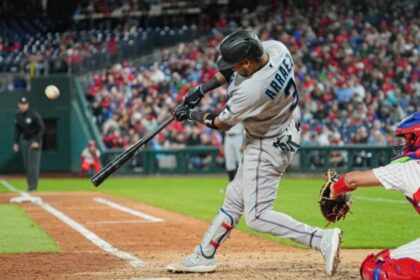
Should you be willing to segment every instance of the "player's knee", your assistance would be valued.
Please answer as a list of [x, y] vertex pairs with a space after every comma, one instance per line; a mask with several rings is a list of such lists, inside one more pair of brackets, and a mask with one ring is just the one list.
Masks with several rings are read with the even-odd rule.
[[420, 275], [420, 262], [410, 258], [392, 259], [390, 257], [389, 250], [387, 249], [382, 251], [375, 255], [373, 254], [369, 255], [362, 263], [360, 269], [361, 280], [388, 279], [396, 280], [411, 279], [417, 279], [418, 275]]
[[271, 228], [272, 223], [266, 220], [264, 217], [266, 217], [267, 212], [269, 212], [271, 208], [268, 208], [264, 210], [257, 213], [254, 211], [249, 211], [245, 210], [246, 214], [245, 215], [245, 220], [247, 227], [256, 231], [264, 233], [271, 233], [272, 226]]
[[253, 230], [260, 232], [264, 232], [264, 227], [263, 229], [262, 222], [254, 215], [250, 215], [252, 216], [247, 216], [246, 215], [245, 220], [247, 227], [248, 227]]
[[245, 220], [247, 227], [254, 230], [257, 230], [258, 227], [257, 222], [255, 218], [252, 218], [246, 217]]
[[228, 205], [225, 203], [222, 208], [228, 215], [233, 221], [233, 226], [235, 226], [239, 223], [240, 219], [242, 216], [242, 212], [239, 208], [234, 205], [236, 204], [230, 204]]

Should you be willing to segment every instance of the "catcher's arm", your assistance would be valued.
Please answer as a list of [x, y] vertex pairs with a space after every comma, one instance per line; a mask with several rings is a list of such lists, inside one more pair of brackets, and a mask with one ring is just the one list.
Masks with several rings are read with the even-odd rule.
[[334, 198], [342, 194], [353, 191], [360, 187], [365, 187], [380, 186], [382, 185], [372, 170], [368, 170], [366, 171], [355, 171], [347, 173], [344, 175], [339, 177], [338, 181], [334, 183], [331, 194], [331, 198]]

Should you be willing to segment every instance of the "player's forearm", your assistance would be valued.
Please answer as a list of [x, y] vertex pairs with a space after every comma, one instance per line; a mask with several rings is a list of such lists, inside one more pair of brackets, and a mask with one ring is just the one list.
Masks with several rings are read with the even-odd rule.
[[359, 187], [367, 187], [380, 186], [382, 185], [380, 181], [377, 178], [373, 171], [374, 170], [368, 170], [366, 171], [358, 171], [350, 172], [345, 175], [345, 180], [351, 189], [355, 189]]
[[197, 106], [206, 93], [210, 91], [219, 87], [227, 81], [226, 77], [221, 73], [217, 72], [214, 77], [213, 77], [208, 81], [202, 84], [191, 89], [190, 90], [186, 95], [183, 102], [184, 105], [190, 108], [193, 108]]
[[220, 121], [218, 117], [216, 117], [214, 121], [215, 126], [219, 128], [217, 129], [223, 131], [227, 131], [233, 126], [230, 126]]
[[342, 176], [336, 181], [332, 187], [333, 194], [336, 196], [344, 193], [352, 191], [360, 187], [367, 187], [380, 186], [382, 185], [375, 175], [371, 169], [367, 171], [361, 171], [349, 172]]
[[204, 94], [207, 92], [217, 88], [226, 83], [227, 80], [226, 79], [222, 73], [218, 72], [217, 72], [213, 78], [212, 78], [208, 81], [200, 85], [201, 92]]
[[222, 131], [230, 130], [230, 126], [227, 125], [221, 122], [218, 118], [216, 114], [212, 113], [205, 113], [199, 110], [195, 110], [190, 113], [190, 118], [193, 120], [203, 124], [210, 128]]
[[222, 83], [223, 84], [229, 82], [231, 78], [234, 73], [235, 72], [231, 69], [227, 69], [225, 70], [221, 70], [215, 74], [215, 77], [219, 79]]

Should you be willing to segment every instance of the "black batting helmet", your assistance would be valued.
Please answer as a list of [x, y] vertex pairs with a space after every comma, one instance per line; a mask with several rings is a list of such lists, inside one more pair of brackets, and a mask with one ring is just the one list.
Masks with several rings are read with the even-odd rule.
[[241, 61], [248, 58], [259, 58], [263, 56], [264, 50], [260, 40], [256, 34], [250, 31], [237, 31], [230, 34], [223, 39], [220, 45], [220, 49], [221, 55], [217, 61], [217, 65], [220, 70], [230, 69]]

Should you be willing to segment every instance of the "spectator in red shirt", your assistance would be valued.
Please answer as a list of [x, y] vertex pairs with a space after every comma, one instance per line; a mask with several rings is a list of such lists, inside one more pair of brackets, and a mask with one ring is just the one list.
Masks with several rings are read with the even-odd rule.
[[102, 167], [101, 165], [100, 156], [100, 151], [96, 148], [96, 144], [94, 140], [90, 140], [87, 147], [82, 151], [81, 158], [81, 164], [80, 177], [83, 178], [87, 172], [93, 169], [96, 173], [99, 172]]

